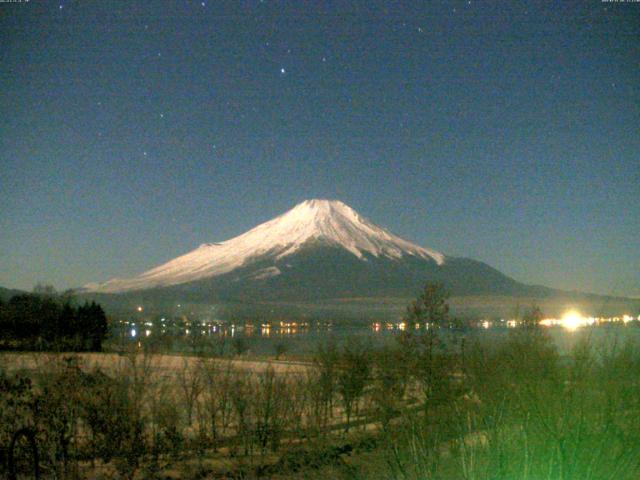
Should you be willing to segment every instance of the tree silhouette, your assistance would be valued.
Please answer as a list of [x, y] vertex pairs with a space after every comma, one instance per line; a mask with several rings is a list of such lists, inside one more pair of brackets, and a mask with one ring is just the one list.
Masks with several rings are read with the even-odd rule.
[[68, 296], [60, 297], [53, 295], [50, 289], [46, 289], [44, 293], [22, 294], [12, 297], [6, 305], [0, 306], [0, 348], [41, 349], [95, 350], [99, 351], [108, 332], [107, 318], [102, 308], [94, 302], [76, 307]]
[[448, 295], [441, 283], [427, 283], [424, 288], [421, 294], [408, 306], [404, 319], [408, 327], [415, 327], [423, 324], [430, 327], [443, 327], [448, 325], [449, 319], [449, 307], [447, 303]]

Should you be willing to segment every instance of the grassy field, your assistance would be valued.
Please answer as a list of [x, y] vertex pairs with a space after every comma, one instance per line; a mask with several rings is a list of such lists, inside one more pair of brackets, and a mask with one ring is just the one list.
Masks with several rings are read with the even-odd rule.
[[151, 375], [175, 375], [185, 369], [194, 370], [202, 363], [211, 363], [241, 371], [248, 371], [258, 374], [264, 373], [269, 368], [274, 370], [278, 375], [289, 374], [304, 374], [310, 366], [311, 362], [268, 360], [262, 360], [247, 358], [216, 359], [185, 355], [147, 354], [135, 352], [131, 354], [103, 353], [49, 353], [37, 352], [29, 353], [1, 352], [0, 357], [0, 364], [4, 366], [5, 372], [36, 372], [49, 366], [56, 369], [62, 358], [72, 358], [87, 372], [100, 370], [110, 375], [116, 374], [124, 370], [133, 363], [144, 364], [149, 371]]
[[[229, 359], [147, 354], [134, 351], [128, 354], [44, 354], [14, 353], [1, 355], [0, 438], [3, 476], [9, 475], [8, 448], [14, 433], [25, 427], [34, 435], [42, 478], [255, 478], [532, 479], [564, 480], [577, 479], [634, 479], [640, 477], [640, 352], [637, 343], [623, 342], [590, 343], [588, 335], [574, 344], [569, 354], [561, 354], [546, 330], [520, 328], [499, 337], [468, 339], [454, 346], [440, 341], [438, 333], [398, 336], [395, 343], [374, 348], [360, 338], [346, 339], [341, 345], [323, 344], [304, 363], [240, 357]], [[34, 461], [27, 435], [16, 442], [14, 467], [27, 478]]]

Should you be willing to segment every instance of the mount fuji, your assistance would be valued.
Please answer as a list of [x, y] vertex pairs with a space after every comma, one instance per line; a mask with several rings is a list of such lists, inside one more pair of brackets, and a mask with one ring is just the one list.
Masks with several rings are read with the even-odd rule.
[[412, 297], [426, 281], [440, 281], [453, 295], [529, 295], [544, 296], [554, 290], [543, 287], [525, 285], [510, 278], [484, 263], [470, 259], [448, 256], [405, 240], [366, 219], [349, 206], [339, 201], [314, 199], [302, 202], [287, 212], [236, 237], [220, 243], [204, 243], [194, 250], [132, 278], [85, 285], [82, 291], [87, 294], [150, 295], [160, 298], [179, 298], [197, 301], [267, 301], [272, 300], [301, 301], [363, 297]]

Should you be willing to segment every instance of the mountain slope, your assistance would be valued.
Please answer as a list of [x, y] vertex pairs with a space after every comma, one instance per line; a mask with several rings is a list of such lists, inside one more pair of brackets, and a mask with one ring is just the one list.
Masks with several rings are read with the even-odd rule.
[[[264, 257], [278, 261], [294, 254], [310, 242], [321, 242], [341, 248], [364, 262], [369, 257], [399, 259], [408, 256], [430, 261], [440, 265], [444, 263], [444, 255], [413, 244], [368, 221], [342, 202], [323, 200], [308, 200], [298, 205], [286, 213], [226, 242], [203, 244], [195, 250], [148, 271], [132, 279], [114, 279], [101, 284], [91, 284], [84, 286], [87, 291], [107, 293], [116, 293], [177, 285], [222, 275], [255, 262]], [[258, 276], [275, 276], [281, 272], [275, 267], [261, 272]]]
[[230, 240], [221, 243], [205, 244], [190, 252], [131, 279], [115, 279], [104, 283], [86, 285], [84, 292], [98, 294], [116, 294], [139, 298], [178, 299], [207, 302], [214, 301], [312, 300], [333, 298], [413, 296], [426, 281], [441, 281], [455, 295], [488, 294], [511, 295], [546, 295], [551, 289], [523, 285], [481, 262], [469, 259], [450, 257], [408, 242], [367, 220], [341, 201], [307, 200], [282, 215]]
[[[546, 296], [552, 289], [524, 285], [504, 275], [484, 263], [462, 258], [446, 257], [446, 262], [441, 265], [414, 256], [399, 260], [383, 257], [366, 256], [366, 261], [359, 259], [339, 247], [318, 243], [309, 244], [290, 257], [275, 262], [266, 258], [228, 273], [202, 280], [145, 291], [145, 295], [157, 295], [158, 299], [164, 296], [197, 302], [210, 301], [308, 301], [343, 298], [370, 297], [414, 297], [427, 280], [442, 282], [453, 295], [523, 295]], [[279, 274], [269, 275], [270, 270], [277, 270]], [[139, 292], [129, 292], [133, 295]]]

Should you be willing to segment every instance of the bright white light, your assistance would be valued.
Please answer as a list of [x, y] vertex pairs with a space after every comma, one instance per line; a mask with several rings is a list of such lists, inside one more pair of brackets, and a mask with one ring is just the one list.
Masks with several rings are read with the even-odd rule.
[[151, 330], [145, 330], [145, 334], [147, 337], [151, 335]]
[[138, 306], [137, 309], [138, 312], [142, 312], [143, 311], [143, 307], [142, 306]]
[[136, 337], [136, 333], [137, 334], [135, 327], [133, 330], [132, 328], [130, 333], [132, 338]]
[[572, 331], [586, 324], [585, 320], [580, 313], [574, 310], [570, 310], [564, 314], [561, 321], [563, 327], [567, 329]]

